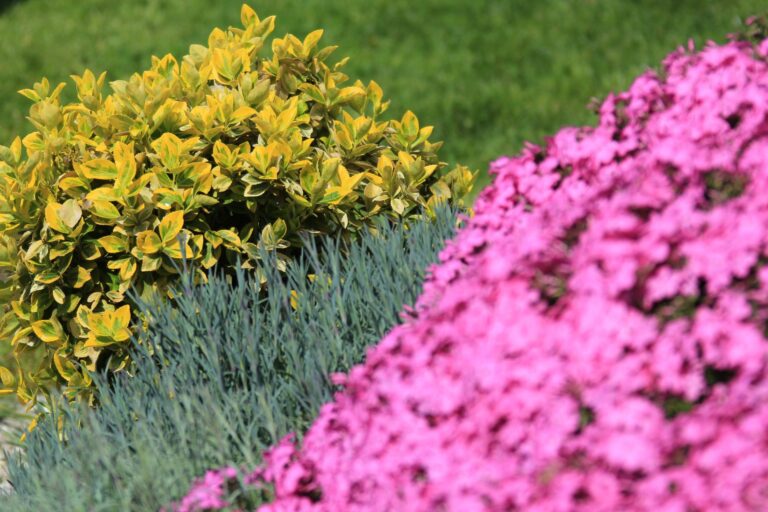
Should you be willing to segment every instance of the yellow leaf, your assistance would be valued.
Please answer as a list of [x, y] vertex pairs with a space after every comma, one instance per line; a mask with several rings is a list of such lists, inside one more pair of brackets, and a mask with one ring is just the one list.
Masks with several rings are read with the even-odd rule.
[[390, 202], [391, 207], [393, 211], [397, 213], [398, 215], [402, 215], [405, 210], [407, 206], [406, 202], [399, 198], [392, 198]]
[[336, 174], [341, 161], [340, 158], [329, 158], [324, 160], [322, 164], [321, 179], [322, 183], [327, 184]]
[[55, 302], [61, 305], [63, 305], [65, 301], [66, 297], [63, 291], [59, 287], [55, 287], [52, 293]]
[[169, 132], [166, 132], [159, 138], [152, 142], [151, 146], [156, 152], [164, 166], [170, 170], [174, 170], [178, 168], [180, 163], [180, 158], [182, 150], [182, 144], [180, 139], [175, 135]]
[[376, 185], [383, 185], [384, 181], [383, 178], [375, 174], [366, 171], [365, 175], [371, 182], [372, 183]]
[[117, 201], [121, 199], [120, 195], [114, 188], [106, 186], [107, 187], [100, 187], [93, 190], [86, 195], [86, 199], [92, 201], [104, 201], [108, 202]]
[[54, 203], [49, 203], [45, 209], [45, 220], [52, 229], [62, 233], [69, 233], [71, 230], [64, 222], [59, 215], [61, 205]]
[[45, 284], [51, 284], [58, 281], [62, 276], [56, 272], [52, 272], [41, 272], [35, 275], [34, 280], [36, 283]]
[[120, 253], [128, 251], [129, 247], [127, 239], [114, 235], [108, 235], [97, 240], [98, 242], [108, 253], [113, 254]]
[[58, 350], [53, 355], [54, 364], [59, 374], [68, 382], [72, 379], [73, 375], [76, 373], [71, 364], [68, 360], [66, 356], [61, 356]]
[[37, 102], [41, 101], [41, 99], [37, 92], [32, 89], [24, 89], [16, 91], [20, 94], [24, 96], [28, 99], [32, 101]]
[[236, 79], [243, 69], [243, 62], [239, 56], [229, 49], [219, 48], [213, 48], [211, 64], [218, 77], [219, 81], [227, 83]]
[[28, 335], [32, 333], [33, 331], [31, 327], [23, 328], [16, 332], [11, 340], [11, 346], [15, 346], [19, 343], [27, 339]]
[[106, 347], [126, 340], [131, 337], [129, 332], [125, 329], [113, 336], [97, 335], [93, 332], [89, 332], [85, 342], [83, 346], [87, 348], [96, 347]]
[[129, 329], [130, 328], [125, 327], [116, 332], [114, 336], [115, 341], [121, 343], [127, 341], [129, 338], [130, 340], [131, 332]]
[[161, 242], [165, 245], [172, 241], [175, 241], [176, 237], [181, 231], [183, 227], [183, 219], [184, 211], [175, 211], [166, 215], [161, 221], [158, 227], [158, 229], [160, 236]]
[[255, 11], [251, 7], [244, 3], [241, 8], [240, 18], [243, 26], [247, 27], [254, 24], [259, 23], [259, 19]]
[[162, 261], [162, 257], [157, 257], [149, 255], [145, 255], [142, 260], [141, 271], [144, 272], [152, 272], [156, 270], [161, 267]]
[[117, 170], [116, 185], [118, 189], [123, 190], [131, 183], [136, 174], [137, 168], [134, 153], [133, 143], [127, 144], [121, 142], [117, 142], [113, 149], [115, 164]]
[[77, 275], [76, 280], [72, 288], [78, 289], [85, 285], [91, 278], [90, 272], [86, 269], [78, 265], [77, 270]]
[[159, 236], [154, 231], [144, 231], [137, 234], [137, 248], [145, 254], [154, 254], [161, 250], [162, 246], [162, 242]]
[[221, 245], [223, 241], [221, 237], [215, 232], [211, 231], [207, 231], [204, 236], [207, 241], [210, 242], [211, 246], [213, 249], [217, 248]]
[[414, 138], [418, 135], [419, 129], [419, 124], [418, 120], [414, 114], [409, 109], [403, 116], [401, 121], [401, 125], [403, 129], [405, 135], [410, 138]]
[[254, 146], [252, 152], [244, 156], [245, 159], [254, 166], [254, 168], [262, 173], [266, 173], [270, 165], [274, 158], [275, 146], [271, 144], [267, 146], [258, 145]]
[[75, 196], [79, 196], [89, 190], [88, 184], [80, 178], [76, 177], [67, 177], [62, 179], [58, 183], [58, 187], [63, 191], [68, 194]]
[[412, 155], [407, 152], [403, 151], [399, 151], [401, 152], [398, 152], [398, 158], [399, 162], [408, 167], [414, 164], [415, 160]]
[[18, 136], [14, 138], [9, 149], [10, 149], [14, 162], [18, 163], [21, 159], [22, 155], [22, 139]]
[[125, 262], [124, 262], [120, 269], [119, 275], [120, 279], [124, 282], [128, 281], [132, 278], [135, 273], [137, 269], [137, 262], [133, 259], [129, 259]]
[[214, 145], [212, 154], [216, 163], [225, 169], [233, 167], [237, 159], [235, 153], [229, 149], [227, 145], [220, 141], [216, 141]]
[[196, 257], [193, 250], [188, 243], [184, 243], [184, 250], [183, 255], [180, 241], [175, 240], [164, 245], [163, 252], [170, 257], [174, 259], [192, 259]]
[[46, 143], [39, 132], [33, 132], [28, 135], [24, 137], [23, 142], [25, 148], [27, 148], [28, 152], [40, 151], [44, 151], [46, 147]]
[[231, 114], [230, 118], [231, 122], [236, 123], [240, 123], [246, 119], [256, 114], [256, 110], [250, 107], [243, 106], [238, 108]]
[[344, 191], [346, 195], [353, 190], [354, 186], [365, 176], [361, 172], [353, 176], [350, 176], [345, 166], [340, 165], [338, 169], [338, 175], [340, 184], [340, 188]]
[[64, 331], [58, 319], [55, 316], [47, 320], [39, 320], [31, 324], [32, 329], [36, 336], [42, 341], [46, 343], [58, 342], [64, 340]]
[[367, 90], [367, 94], [376, 109], [380, 106], [383, 98], [383, 91], [381, 87], [375, 81], [370, 81]]
[[323, 29], [318, 29], [308, 34], [305, 38], [303, 42], [303, 49], [304, 53], [308, 56], [310, 53], [316, 46], [323, 34]]
[[114, 205], [107, 201], [94, 201], [92, 206], [90, 210], [95, 216], [108, 220], [114, 220], [120, 217], [120, 213]]
[[234, 231], [226, 230], [219, 230], [214, 233], [220, 237], [226, 242], [231, 245], [236, 247], [240, 247], [241, 243], [241, 239]]
[[126, 305], [117, 309], [114, 313], [115, 320], [117, 321], [117, 325], [121, 328], [126, 327], [130, 324], [131, 313], [130, 306]]
[[75, 199], [69, 199], [59, 208], [57, 214], [58, 216], [68, 228], [74, 228], [82, 217], [82, 210]]
[[98, 245], [95, 241], [91, 240], [84, 240], [80, 248], [80, 252], [85, 260], [90, 261], [97, 259], [101, 256], [101, 252]]
[[8, 369], [6, 367], [0, 366], [0, 381], [4, 387], [12, 387], [15, 383], [15, 379], [12, 372]]
[[116, 178], [118, 173], [115, 163], [105, 159], [95, 159], [85, 163], [85, 164], [78, 166], [83, 176], [90, 179], [112, 180]]
[[338, 103], [344, 103], [349, 102], [360, 96], [365, 96], [365, 90], [360, 87], [356, 86], [349, 86], [351, 87], [346, 87], [340, 90], [337, 100]]
[[134, 196], [140, 193], [151, 181], [155, 176], [153, 173], [148, 173], [143, 175], [138, 179], [132, 182], [127, 188], [126, 195], [130, 197]]

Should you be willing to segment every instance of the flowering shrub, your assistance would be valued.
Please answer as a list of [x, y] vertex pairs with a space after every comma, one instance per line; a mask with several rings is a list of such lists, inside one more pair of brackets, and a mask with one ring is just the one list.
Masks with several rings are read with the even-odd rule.
[[[232, 495], [238, 490], [232, 488], [252, 487], [256, 482], [256, 475], [249, 475], [241, 481], [238, 480], [238, 469], [229, 466], [216, 470], [210, 470], [200, 479], [177, 507], [176, 512], [190, 512], [196, 510], [216, 510], [237, 504], [238, 497]], [[241, 496], [240, 500], [247, 500], [248, 496]]]
[[410, 322], [392, 331], [350, 375], [334, 377], [345, 389], [322, 412], [297, 449], [288, 438], [266, 456], [266, 465], [250, 475], [274, 487], [275, 500], [261, 511], [507, 510], [548, 511], [680, 510], [768, 510], [768, 264], [768, 44], [730, 43], [723, 46], [710, 45], [699, 53], [681, 49], [667, 57], [660, 73], [644, 73], [626, 92], [606, 98], [596, 128], [565, 128], [543, 147], [529, 146], [516, 158], [501, 158], [491, 165], [496, 181], [477, 199], [475, 216], [440, 257]]

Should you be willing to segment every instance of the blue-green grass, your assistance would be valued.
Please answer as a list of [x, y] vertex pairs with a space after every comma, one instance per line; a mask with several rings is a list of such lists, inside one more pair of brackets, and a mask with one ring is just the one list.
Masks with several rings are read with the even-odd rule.
[[[444, 240], [453, 234], [456, 216], [444, 211], [435, 223], [418, 222], [409, 227], [381, 225], [377, 236], [364, 235], [343, 254], [338, 243], [326, 240], [321, 244], [309, 246], [302, 259], [290, 265], [287, 274], [280, 274], [265, 256], [266, 291], [242, 272], [232, 279], [213, 278], [209, 285], [180, 287], [174, 305], [166, 301], [143, 303], [142, 310], [151, 317], [148, 328], [140, 337], [145, 341], [134, 346], [133, 368], [114, 377], [96, 379], [100, 404], [95, 411], [72, 403], [49, 416], [27, 437], [25, 452], [12, 458], [9, 471], [15, 495], [0, 498], [0, 510], [8, 512], [40, 510], [141, 512], [155, 510], [184, 494], [193, 478], [212, 468], [230, 464], [251, 469], [260, 462], [262, 452], [291, 431], [301, 435], [336, 389], [329, 377], [334, 372], [345, 372], [363, 360], [365, 350], [399, 322], [403, 305], [413, 303], [420, 290], [427, 265], [435, 261]], [[63, 443], [56, 427], [58, 415], [64, 418]], [[308, 273], [318, 276], [310, 283]]]

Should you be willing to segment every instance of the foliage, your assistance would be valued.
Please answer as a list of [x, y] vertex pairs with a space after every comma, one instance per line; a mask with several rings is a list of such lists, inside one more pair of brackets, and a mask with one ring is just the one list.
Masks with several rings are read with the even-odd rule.
[[111, 83], [111, 94], [103, 93], [106, 74], [73, 76], [80, 102], [63, 104], [60, 97], [64, 83], [52, 88], [46, 79], [20, 92], [33, 101], [29, 118], [37, 130], [0, 149], [0, 269], [12, 274], [0, 287], [3, 305], [0, 342], [12, 344], [19, 366], [17, 376], [0, 369], [7, 392], [14, 389], [23, 400], [33, 400], [40, 389], [63, 383], [67, 397], [91, 396], [91, 375], [101, 367], [117, 372], [125, 367], [132, 312], [125, 293], [133, 287], [141, 297], [167, 288], [178, 277], [174, 264], [186, 257], [198, 267], [198, 280], [205, 281], [205, 271], [218, 263], [222, 269], [242, 259], [244, 268], [253, 268], [262, 249], [278, 252], [277, 264], [282, 268], [308, 234], [344, 233], [347, 238], [381, 215], [396, 220], [418, 217], [424, 208], [432, 216], [437, 205], [448, 200], [458, 204], [471, 187], [472, 173], [460, 166], [446, 173], [436, 154], [441, 144], [428, 141], [433, 128], [423, 127], [410, 111], [397, 121], [382, 118], [388, 105], [377, 83], [344, 85], [343, 60], [332, 67], [327, 60], [336, 47], [320, 47], [321, 29], [300, 40], [291, 34], [271, 41], [272, 56], [259, 56], [274, 26], [274, 17], [261, 19], [245, 5], [240, 16], [244, 28], [213, 29], [206, 45], [191, 45], [189, 54], [178, 62], [173, 56], [155, 57], [149, 70]]
[[[345, 70], [353, 79], [375, 79], [393, 100], [391, 110], [398, 118], [409, 108], [423, 121], [436, 126], [436, 139], [445, 141], [442, 159], [484, 169], [495, 155], [516, 153], [525, 140], [537, 140], [561, 126], [591, 122], [590, 113], [583, 108], [593, 94], [603, 98], [608, 92], [625, 88], [633, 77], [661, 59], [669, 49], [692, 38], [699, 43], [732, 32], [743, 18], [765, 8], [764, 0], [642, 0], [579, 1], [481, 0], [370, 0], [366, 2], [345, 0], [252, 0], [256, 12], [276, 14], [282, 30], [301, 35], [319, 27], [352, 58]], [[45, 75], [55, 84], [86, 68], [110, 71], [110, 79], [123, 78], [144, 67], [147, 55], [169, 52], [183, 56], [190, 42], [203, 41], [211, 27], [235, 24], [240, 0], [123, 0], [80, 0], [71, 3], [52, 0], [24, 0], [0, 15], [0, 134], [0, 144], [7, 144], [26, 127], [24, 101], [13, 93]]]
[[361, 365], [336, 381], [345, 387], [321, 413], [298, 447], [287, 438], [265, 456], [266, 464], [246, 477], [273, 485], [276, 501], [260, 511], [469, 510], [546, 510], [551, 511], [768, 510], [768, 218], [768, 137], [768, 41], [679, 49], [664, 59], [662, 71], [642, 74], [626, 92], [608, 97], [600, 108], [596, 128], [564, 128], [542, 147], [529, 146], [515, 158], [501, 158], [491, 166], [496, 179], [475, 204], [476, 214], [443, 253], [417, 305], [418, 318], [391, 331]]
[[[46, 417], [28, 437], [22, 454], [12, 456], [9, 471], [15, 494], [0, 499], [0, 509], [7, 512], [37, 510], [105, 510], [138, 511], [157, 510], [167, 501], [181, 496], [194, 476], [202, 475], [207, 467], [226, 465], [252, 467], [260, 462], [262, 452], [290, 431], [303, 431], [336, 389], [328, 377], [334, 372], [345, 371], [362, 360], [365, 350], [397, 322], [404, 304], [416, 299], [428, 264], [434, 261], [443, 241], [452, 235], [456, 217], [444, 211], [434, 223], [415, 222], [409, 229], [379, 223], [379, 236], [364, 235], [350, 246], [347, 257], [340, 254], [338, 242], [312, 243], [301, 258], [291, 263], [283, 276], [269, 263], [275, 254], [267, 254], [264, 270], [268, 285], [265, 293], [259, 293], [259, 282], [241, 271], [232, 279], [214, 275], [207, 285], [192, 287], [188, 276], [176, 300], [140, 303], [152, 318], [146, 329], [147, 344], [136, 345], [130, 374], [100, 374], [95, 380], [101, 402], [99, 409], [88, 408], [81, 403], [63, 404], [61, 411]], [[65, 418], [62, 442], [56, 425], [58, 416]], [[304, 278], [309, 273], [317, 276], [313, 285]]]
[[759, 15], [752, 16], [746, 19], [742, 28], [733, 35], [732, 39], [739, 41], [743, 41], [755, 43], [763, 42], [768, 36], [768, 12], [764, 12]]

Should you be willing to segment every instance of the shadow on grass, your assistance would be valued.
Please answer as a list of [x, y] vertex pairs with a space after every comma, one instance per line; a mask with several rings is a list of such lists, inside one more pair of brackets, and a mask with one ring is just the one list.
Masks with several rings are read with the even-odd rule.
[[6, 10], [18, 4], [22, 3], [23, 0], [0, 0], [0, 15], [4, 14]]

